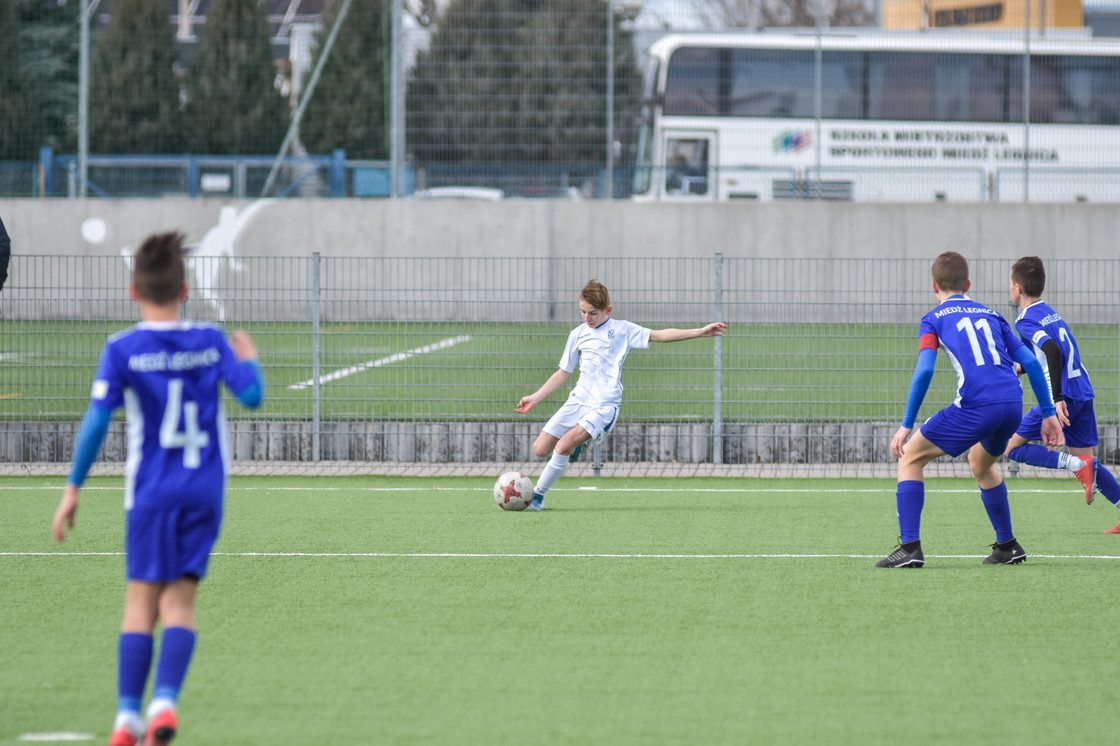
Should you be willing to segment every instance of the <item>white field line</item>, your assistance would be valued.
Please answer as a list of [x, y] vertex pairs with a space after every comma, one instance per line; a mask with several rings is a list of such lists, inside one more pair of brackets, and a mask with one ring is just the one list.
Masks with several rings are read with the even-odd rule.
[[[605, 553], [514, 553], [394, 552], [215, 552], [210, 556], [240, 558], [327, 558], [420, 559], [428, 558], [445, 559], [648, 559], [658, 560], [825, 559], [866, 559], [881, 558], [882, 554], [798, 553], [751, 553], [695, 554]], [[0, 557], [122, 557], [124, 552], [0, 552]], [[1120, 555], [1063, 555], [1029, 554], [1027, 559], [1082, 560], [1120, 561]], [[976, 559], [988, 556], [984, 554], [968, 554], [964, 555], [926, 555], [940, 559]]]
[[95, 736], [91, 734], [72, 732], [42, 732], [40, 733], [25, 733], [19, 736], [18, 740], [22, 742], [36, 742], [47, 743], [70, 742], [91, 741], [95, 740]]
[[[893, 494], [893, 487], [843, 489], [794, 486], [783, 488], [637, 488], [598, 486], [582, 486], [556, 487], [551, 491], [555, 494], [595, 491], [599, 494], [618, 493], [695, 493], [718, 494], [786, 494], [794, 492], [815, 492], [822, 495], [843, 494]], [[416, 486], [383, 487], [350, 485], [342, 486], [239, 486], [233, 481], [226, 486], [226, 492], [333, 492], [337, 491], [374, 493], [415, 492]], [[423, 486], [425, 494], [432, 492], [460, 493], [491, 492], [492, 487]], [[63, 490], [64, 483], [30, 487], [14, 485], [7, 485], [0, 481], [0, 492], [11, 491], [24, 492], [42, 490]], [[946, 489], [932, 489], [927, 486], [925, 494], [978, 494], [978, 488]], [[97, 491], [122, 492], [121, 486], [92, 485], [88, 484], [82, 487], [82, 492]], [[1013, 495], [1032, 494], [1054, 495], [1059, 491], [1048, 489], [1013, 489]], [[1079, 486], [1070, 492], [1078, 495], [1081, 491]], [[417, 479], [417, 477], [400, 477], [406, 479]], [[398, 477], [384, 477], [389, 480]]]
[[[450, 337], [428, 345], [366, 362], [355, 366], [338, 370], [326, 375], [319, 377], [319, 384], [326, 383], [352, 375], [371, 368], [375, 368], [399, 362], [417, 355], [429, 353], [472, 340], [468, 334], [454, 337]], [[315, 378], [288, 386], [292, 390], [303, 390], [315, 384]]]

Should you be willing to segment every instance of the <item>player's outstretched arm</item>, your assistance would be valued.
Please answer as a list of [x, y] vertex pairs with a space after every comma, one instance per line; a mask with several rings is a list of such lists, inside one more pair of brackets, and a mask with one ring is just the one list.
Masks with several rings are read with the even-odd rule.
[[527, 413], [532, 410], [535, 406], [557, 390], [569, 380], [572, 374], [562, 369], [558, 369], [535, 393], [521, 398], [515, 410], [520, 413]]
[[702, 337], [721, 336], [727, 328], [727, 324], [720, 322], [713, 322], [702, 327], [690, 329], [682, 329], [672, 328], [651, 330], [650, 342], [672, 342], [698, 338]]

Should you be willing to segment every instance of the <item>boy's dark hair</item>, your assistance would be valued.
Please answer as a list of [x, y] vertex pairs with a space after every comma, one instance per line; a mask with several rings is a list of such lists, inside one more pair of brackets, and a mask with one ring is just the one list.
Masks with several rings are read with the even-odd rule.
[[969, 289], [969, 278], [968, 263], [964, 256], [956, 252], [950, 251], [937, 256], [932, 268], [932, 277], [942, 291], [963, 293]]
[[1013, 282], [1022, 286], [1023, 293], [1030, 298], [1041, 298], [1045, 287], [1045, 272], [1042, 260], [1038, 257], [1028, 256], [1019, 259], [1013, 266], [1011, 272], [1011, 278]]
[[580, 294], [580, 299], [585, 301], [595, 308], [601, 311], [605, 311], [610, 305], [609, 293], [607, 289], [601, 282], [596, 279], [591, 279], [585, 285]]
[[145, 239], [135, 254], [132, 281], [139, 299], [160, 305], [164, 305], [176, 302], [185, 283], [185, 269], [183, 257], [183, 233], [173, 231], [151, 235]]

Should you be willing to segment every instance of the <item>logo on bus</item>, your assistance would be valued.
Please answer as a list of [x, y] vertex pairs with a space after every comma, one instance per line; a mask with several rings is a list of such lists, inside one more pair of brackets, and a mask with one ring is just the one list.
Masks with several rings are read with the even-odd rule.
[[772, 141], [772, 146], [775, 153], [789, 152], [794, 153], [799, 153], [808, 147], [812, 144], [811, 132], [806, 130], [795, 131], [793, 130], [787, 130], [774, 137]]

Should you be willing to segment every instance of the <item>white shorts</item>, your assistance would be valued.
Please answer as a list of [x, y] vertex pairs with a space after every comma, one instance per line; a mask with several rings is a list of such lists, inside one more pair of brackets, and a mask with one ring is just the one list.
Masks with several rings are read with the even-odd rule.
[[613, 429], [620, 408], [614, 404], [601, 407], [592, 407], [569, 400], [549, 419], [542, 429], [556, 438], [561, 438], [578, 425], [591, 435], [591, 443], [600, 441]]

